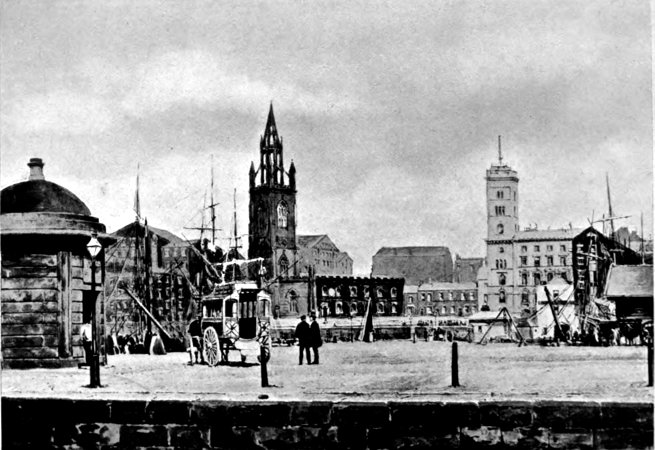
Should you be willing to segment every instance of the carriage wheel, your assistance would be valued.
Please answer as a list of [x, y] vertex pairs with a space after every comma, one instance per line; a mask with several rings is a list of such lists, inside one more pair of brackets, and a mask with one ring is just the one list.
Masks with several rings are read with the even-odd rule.
[[218, 336], [216, 330], [212, 327], [208, 327], [204, 332], [204, 349], [205, 359], [210, 366], [216, 366], [219, 361], [219, 341]]

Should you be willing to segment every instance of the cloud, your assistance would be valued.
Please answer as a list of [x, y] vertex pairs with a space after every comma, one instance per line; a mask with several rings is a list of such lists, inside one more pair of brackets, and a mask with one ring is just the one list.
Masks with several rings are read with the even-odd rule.
[[99, 97], [66, 90], [59, 90], [45, 94], [36, 94], [17, 100], [7, 107], [7, 113], [3, 116], [3, 121], [18, 134], [49, 133], [64, 135], [74, 135], [95, 134], [105, 131], [113, 125], [117, 118], [111, 104]]
[[290, 108], [310, 113], [338, 111], [354, 107], [355, 103], [335, 93], [327, 92], [309, 92], [297, 86], [282, 82], [265, 82], [229, 69], [229, 63], [221, 60], [210, 52], [199, 50], [183, 50], [179, 51], [169, 51], [144, 62], [137, 67], [134, 74], [133, 88], [122, 101], [123, 108], [132, 115], [139, 116], [165, 111], [177, 105], [192, 105], [206, 109], [227, 108], [249, 113], [258, 112], [266, 102], [272, 100], [282, 102]]

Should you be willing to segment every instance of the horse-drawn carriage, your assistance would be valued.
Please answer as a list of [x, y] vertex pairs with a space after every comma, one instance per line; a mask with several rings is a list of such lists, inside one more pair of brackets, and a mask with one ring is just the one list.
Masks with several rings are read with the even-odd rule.
[[213, 292], [202, 299], [202, 310], [201, 327], [203, 334], [203, 349], [205, 360], [210, 366], [228, 362], [230, 351], [240, 352], [240, 362], [260, 360], [262, 353], [267, 362], [270, 357], [270, 324], [271, 298], [254, 282], [232, 282], [217, 285]]

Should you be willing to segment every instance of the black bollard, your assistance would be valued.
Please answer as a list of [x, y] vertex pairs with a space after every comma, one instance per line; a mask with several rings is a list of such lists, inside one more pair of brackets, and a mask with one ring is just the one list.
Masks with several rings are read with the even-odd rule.
[[453, 341], [452, 346], [451, 372], [452, 383], [452, 387], [460, 387], [459, 381], [458, 372], [458, 350], [457, 343]]
[[265, 346], [261, 345], [260, 348], [260, 356], [261, 378], [261, 387], [269, 387], [268, 381], [267, 366], [267, 358]]
[[650, 342], [647, 347], [648, 372], [648, 386], [651, 387], [653, 386], [653, 362], [654, 364], [653, 357], [653, 342]]

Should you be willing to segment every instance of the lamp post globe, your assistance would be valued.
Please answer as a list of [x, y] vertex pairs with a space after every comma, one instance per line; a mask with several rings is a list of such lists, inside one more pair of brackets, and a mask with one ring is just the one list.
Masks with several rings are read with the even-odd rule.
[[97, 309], [97, 297], [95, 277], [96, 263], [96, 258], [102, 250], [102, 244], [98, 241], [96, 232], [94, 233], [86, 246], [88, 252], [91, 257], [91, 294], [92, 298], [91, 337], [91, 347], [90, 382], [89, 387], [94, 388], [101, 387], [100, 380], [100, 367], [98, 349], [97, 320], [96, 307]]

